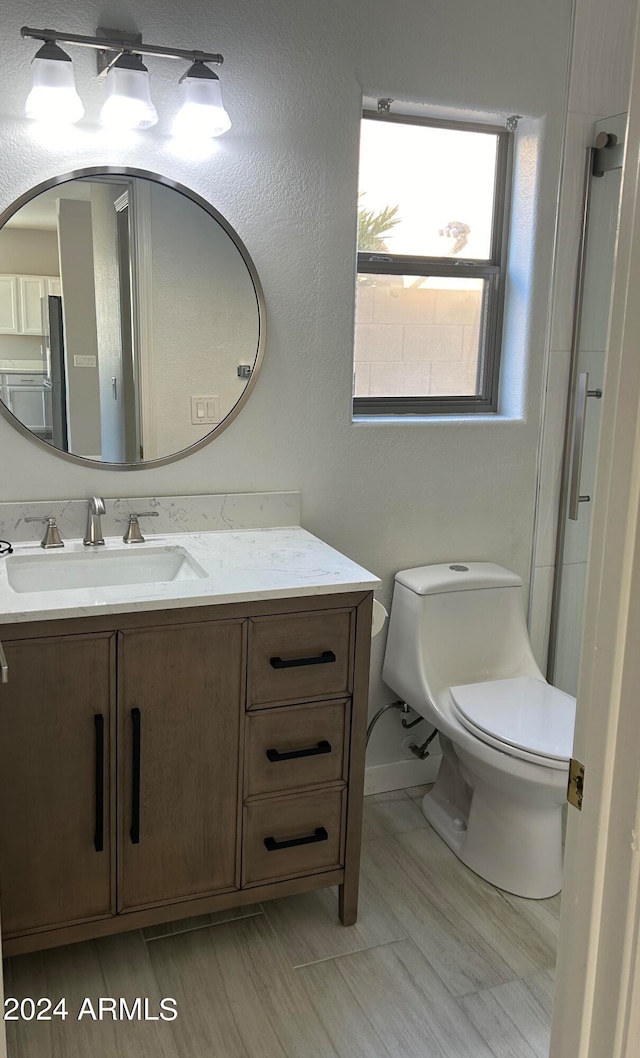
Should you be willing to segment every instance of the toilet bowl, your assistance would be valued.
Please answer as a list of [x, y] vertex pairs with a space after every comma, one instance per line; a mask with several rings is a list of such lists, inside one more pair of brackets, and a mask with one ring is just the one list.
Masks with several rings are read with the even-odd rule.
[[532, 654], [525, 621], [521, 578], [493, 562], [459, 562], [406, 569], [396, 574], [383, 671], [383, 681], [439, 731], [443, 757], [436, 782], [421, 802], [424, 816], [464, 864], [496, 886], [518, 896], [541, 899], [554, 895], [562, 888], [562, 810], [565, 803], [575, 720], [575, 699], [547, 683]]

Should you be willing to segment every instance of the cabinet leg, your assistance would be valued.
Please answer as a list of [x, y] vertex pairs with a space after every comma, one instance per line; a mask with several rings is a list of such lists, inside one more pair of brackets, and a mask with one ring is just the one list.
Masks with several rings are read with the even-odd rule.
[[339, 886], [339, 915], [341, 923], [345, 926], [353, 925], [357, 921], [359, 880], [356, 874], [355, 878], [346, 878], [343, 884]]

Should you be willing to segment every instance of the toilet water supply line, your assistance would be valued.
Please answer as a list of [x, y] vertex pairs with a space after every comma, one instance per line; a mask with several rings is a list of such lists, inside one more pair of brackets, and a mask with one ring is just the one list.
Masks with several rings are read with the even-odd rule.
[[[421, 715], [412, 721], [408, 721], [407, 717], [412, 710], [405, 701], [397, 700], [381, 707], [371, 720], [368, 726], [366, 736], [366, 744], [367, 746], [376, 723], [387, 710], [395, 708], [401, 710], [404, 715], [401, 722], [403, 727], [408, 730], [425, 720]], [[438, 734], [437, 728], [432, 732], [422, 745], [413, 744], [408, 747], [415, 756], [422, 760], [426, 759], [429, 755], [428, 747]]]

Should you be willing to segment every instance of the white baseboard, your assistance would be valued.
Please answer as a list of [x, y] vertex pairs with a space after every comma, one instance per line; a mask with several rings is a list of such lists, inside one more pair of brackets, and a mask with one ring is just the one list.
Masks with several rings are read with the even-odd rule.
[[381, 793], [398, 789], [403, 789], [434, 782], [441, 762], [441, 753], [436, 753], [421, 761], [417, 759], [405, 759], [386, 764], [368, 766], [365, 771], [365, 795]]

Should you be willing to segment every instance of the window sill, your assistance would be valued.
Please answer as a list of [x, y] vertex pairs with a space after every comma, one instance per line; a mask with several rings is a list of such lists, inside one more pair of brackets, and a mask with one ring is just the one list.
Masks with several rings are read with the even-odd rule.
[[439, 424], [446, 423], [523, 423], [524, 419], [520, 416], [512, 416], [496, 413], [455, 413], [445, 414], [440, 413], [436, 414], [414, 415], [352, 415], [352, 425], [387, 426], [391, 425], [402, 426], [414, 426], [435, 423]]

